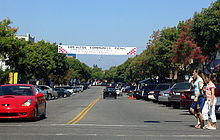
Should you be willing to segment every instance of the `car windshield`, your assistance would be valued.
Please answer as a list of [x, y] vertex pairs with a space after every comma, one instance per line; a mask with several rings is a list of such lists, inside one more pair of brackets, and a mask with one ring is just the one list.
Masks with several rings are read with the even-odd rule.
[[175, 89], [189, 89], [190, 87], [190, 83], [176, 83], [176, 85], [172, 88]]
[[70, 89], [74, 89], [71, 87], [56, 87], [59, 88]]
[[10, 95], [23, 96], [33, 96], [33, 94], [32, 87], [30, 86], [3, 86], [1, 87], [0, 88], [0, 96]]
[[108, 88], [104, 90], [110, 92], [115, 91], [115, 89], [113, 88]]
[[62, 88], [54, 88], [55, 91], [62, 91], [64, 89]]
[[154, 89], [157, 90], [165, 90], [169, 88], [171, 86], [167, 85], [159, 85]]

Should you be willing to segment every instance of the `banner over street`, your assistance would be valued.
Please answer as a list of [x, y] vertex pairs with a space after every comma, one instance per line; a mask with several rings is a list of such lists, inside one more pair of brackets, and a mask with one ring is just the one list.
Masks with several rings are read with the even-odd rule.
[[83, 46], [67, 45], [58, 45], [58, 53], [73, 54], [85, 54], [102, 55], [136, 55], [136, 47], [115, 47], [99, 46]]

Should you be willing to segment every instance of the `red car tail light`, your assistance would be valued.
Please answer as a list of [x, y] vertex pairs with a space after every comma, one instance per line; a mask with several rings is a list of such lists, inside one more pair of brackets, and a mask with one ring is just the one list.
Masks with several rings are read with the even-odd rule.
[[160, 92], [159, 95], [160, 96], [162, 96]]
[[183, 92], [181, 98], [184, 99], [186, 99], [186, 97]]
[[171, 90], [169, 93], [169, 96], [173, 95], [172, 94]]

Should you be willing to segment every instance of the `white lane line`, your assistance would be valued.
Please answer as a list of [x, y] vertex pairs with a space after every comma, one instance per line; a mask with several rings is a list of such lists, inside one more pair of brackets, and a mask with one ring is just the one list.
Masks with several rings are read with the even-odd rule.
[[220, 138], [220, 135], [157, 135], [159, 134], [151, 135], [153, 134], [149, 135], [130, 135], [116, 134], [118, 135], [110, 134], [82, 134], [66, 133], [57, 133], [53, 134], [43, 133], [21, 133], [23, 134], [19, 133], [0, 133], [0, 136], [37, 136], [35, 135], [40, 136], [91, 136], [100, 137], [98, 136], [103, 137], [160, 137], [160, 138], [162, 137], [167, 138], [171, 137], [176, 138], [184, 137], [185, 138], [205, 138], [203, 137], [208, 138]]

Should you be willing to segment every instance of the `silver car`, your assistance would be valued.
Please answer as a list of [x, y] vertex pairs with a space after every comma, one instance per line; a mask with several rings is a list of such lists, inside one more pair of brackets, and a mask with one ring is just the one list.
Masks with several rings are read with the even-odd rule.
[[168, 99], [169, 95], [170, 96], [172, 88], [169, 88], [169, 89], [162, 91], [160, 91], [158, 98], [158, 100], [159, 102], [164, 104], [168, 106], [171, 106], [171, 104]]
[[49, 100], [53, 99], [57, 99], [58, 97], [58, 95], [56, 91], [55, 91], [50, 87], [46, 85], [38, 85], [36, 86], [42, 90], [46, 91], [47, 95], [47, 99]]

